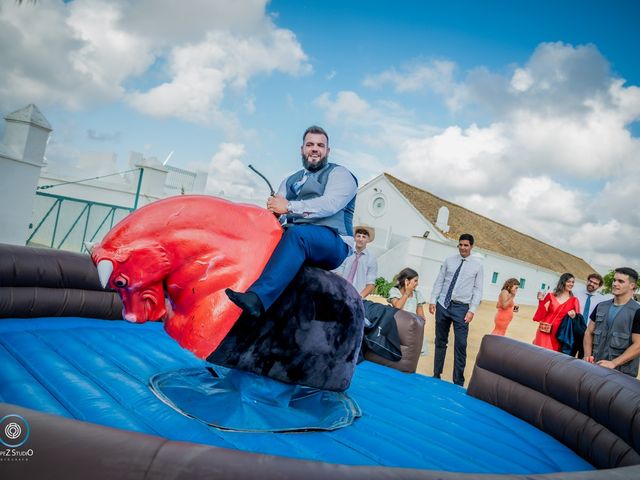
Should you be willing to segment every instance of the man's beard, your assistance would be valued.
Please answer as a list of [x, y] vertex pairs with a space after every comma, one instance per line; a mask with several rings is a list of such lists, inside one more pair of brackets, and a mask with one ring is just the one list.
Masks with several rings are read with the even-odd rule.
[[328, 161], [328, 155], [322, 158], [321, 161], [316, 164], [311, 164], [308, 160], [308, 156], [301, 155], [303, 167], [307, 170], [311, 172], [315, 172], [320, 170], [325, 167]]

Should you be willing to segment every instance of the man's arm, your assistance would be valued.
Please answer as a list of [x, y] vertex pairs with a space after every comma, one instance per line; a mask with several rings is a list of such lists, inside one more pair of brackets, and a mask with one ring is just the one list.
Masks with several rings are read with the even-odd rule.
[[440, 294], [443, 286], [446, 268], [446, 258], [445, 261], [441, 266], [433, 286], [431, 294], [431, 299], [429, 305], [429, 310], [430, 314], [435, 314], [435, 305]]
[[481, 264], [477, 274], [476, 275], [472, 292], [472, 296], [470, 301], [470, 305], [469, 312], [473, 315], [478, 307], [482, 299], [483, 287], [483, 265]]
[[357, 184], [355, 178], [346, 168], [338, 166], [330, 172], [325, 190], [322, 196], [307, 200], [295, 201], [287, 202], [285, 198], [278, 200], [278, 206], [281, 211], [284, 206], [284, 211], [275, 213], [287, 213], [287, 204], [290, 204], [292, 214], [309, 218], [322, 218], [330, 216], [343, 209], [355, 196], [357, 192]]
[[373, 284], [367, 284], [363, 290], [360, 293], [361, 298], [365, 298], [370, 294], [372, 293], [375, 287], [375, 285]]
[[640, 334], [632, 333], [632, 342], [630, 346], [619, 356], [612, 360], [602, 360], [597, 362], [598, 365], [602, 366], [607, 368], [614, 369], [634, 359], [640, 355]]
[[364, 289], [360, 292], [361, 297], [365, 298], [374, 291], [378, 268], [377, 261], [370, 252], [365, 256], [367, 259], [367, 266], [365, 278], [366, 285]]
[[594, 359], [592, 354], [593, 338], [593, 334], [595, 327], [595, 322], [591, 321], [588, 326], [584, 334], [583, 341], [584, 359], [590, 363], [594, 363]]
[[[268, 197], [266, 204], [266, 208], [279, 216], [288, 213], [288, 206], [289, 202], [286, 198], [286, 179], [281, 182], [281, 183], [276, 194], [273, 196]], [[280, 220], [283, 222], [285, 217], [280, 217]]]

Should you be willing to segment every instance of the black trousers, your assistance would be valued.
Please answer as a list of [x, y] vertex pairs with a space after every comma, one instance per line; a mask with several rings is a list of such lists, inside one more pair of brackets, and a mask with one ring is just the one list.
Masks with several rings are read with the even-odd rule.
[[469, 309], [468, 305], [451, 303], [447, 310], [440, 303], [436, 303], [435, 330], [435, 345], [434, 368], [434, 377], [439, 378], [443, 370], [445, 360], [449, 334], [451, 325], [453, 324], [454, 330], [454, 359], [453, 382], [458, 385], [464, 385], [464, 370], [466, 365], [467, 341], [469, 325], [464, 322], [464, 318]]

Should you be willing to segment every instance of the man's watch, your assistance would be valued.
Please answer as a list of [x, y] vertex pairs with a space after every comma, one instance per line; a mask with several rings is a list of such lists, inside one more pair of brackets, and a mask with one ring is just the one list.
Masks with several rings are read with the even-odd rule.
[[292, 213], [292, 207], [291, 202], [288, 202], [287, 205], [287, 213]]

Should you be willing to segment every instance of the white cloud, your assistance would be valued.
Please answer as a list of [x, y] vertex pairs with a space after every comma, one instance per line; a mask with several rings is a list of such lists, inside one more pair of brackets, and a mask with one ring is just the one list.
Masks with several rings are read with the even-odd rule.
[[398, 164], [391, 172], [403, 178], [411, 178], [415, 182], [432, 188], [436, 186], [439, 191], [454, 194], [462, 192], [489, 193], [495, 189], [495, 175], [507, 167], [504, 154], [508, 146], [507, 140], [504, 136], [503, 127], [499, 124], [495, 124], [488, 128], [480, 128], [474, 125], [465, 130], [457, 126], [449, 127], [439, 134], [405, 141], [398, 153]]
[[511, 87], [515, 90], [519, 92], [523, 92], [529, 89], [533, 85], [533, 80], [530, 74], [525, 69], [518, 68], [514, 73], [511, 79]]
[[446, 102], [451, 110], [456, 110], [464, 100], [466, 93], [464, 87], [456, 83], [454, 77], [457, 68], [454, 62], [443, 60], [436, 60], [426, 63], [415, 62], [405, 66], [399, 71], [395, 68], [391, 68], [380, 73], [366, 76], [363, 81], [363, 85], [370, 88], [379, 88], [390, 84], [397, 93], [420, 92], [433, 92], [446, 98]]
[[244, 164], [245, 145], [236, 143], [222, 143], [218, 151], [212, 158], [207, 168], [208, 174], [206, 189], [207, 193], [245, 201], [254, 201], [265, 198], [268, 194], [267, 187], [260, 183], [258, 177]]
[[134, 92], [129, 97], [131, 102], [137, 109], [154, 116], [174, 116], [197, 122], [205, 122], [215, 118], [226, 89], [231, 88], [241, 92], [253, 75], [279, 70], [294, 75], [307, 73], [310, 68], [305, 62], [306, 56], [290, 31], [282, 30], [271, 30], [266, 38], [246, 37], [222, 31], [218, 32], [209, 32], [200, 43], [174, 47], [169, 57], [168, 64], [171, 80], [144, 92]]
[[329, 93], [324, 93], [313, 101], [315, 105], [325, 110], [327, 118], [330, 122], [335, 122], [342, 119], [353, 120], [360, 118], [368, 114], [371, 110], [370, 105], [356, 93], [351, 91], [341, 91], [336, 96], [335, 101], [331, 100]]
[[[412, 111], [386, 117], [385, 131], [414, 120], [413, 129], [404, 129], [405, 140], [391, 143], [398, 164], [386, 170], [411, 183], [580, 256], [594, 263], [615, 266], [624, 262], [640, 267], [640, 209], [636, 207], [640, 192], [636, 179], [640, 178], [640, 140], [630, 133], [629, 124], [640, 120], [640, 88], [612, 74], [607, 61], [594, 45], [573, 46], [561, 43], [540, 44], [525, 64], [498, 73], [482, 66], [468, 71], [463, 81], [454, 78], [455, 66], [449, 66], [438, 79], [432, 64], [414, 65], [399, 72], [393, 68], [365, 79], [365, 86], [393, 85], [400, 99], [405, 92], [430, 90], [439, 94], [447, 106], [460, 117], [483, 118], [483, 125], [449, 125], [437, 131], [417, 121]], [[339, 119], [344, 127], [358, 131], [364, 118], [350, 116], [338, 108], [337, 100], [326, 105], [328, 120]], [[379, 105], [371, 106], [364, 97], [359, 99], [368, 106], [359, 110], [367, 117], [384, 112]]]
[[[10, 2], [0, 8], [0, 44], [12, 46], [3, 50], [3, 74], [0, 78], [0, 104], [5, 104], [8, 109], [30, 103], [78, 108], [115, 100], [129, 101], [135, 108], [149, 115], [164, 117], [176, 117], [199, 122], [224, 124], [228, 115], [220, 105], [229, 90], [236, 95], [244, 95], [248, 83], [254, 76], [280, 72], [290, 75], [304, 75], [312, 70], [304, 52], [292, 31], [277, 27], [266, 12], [266, 0], [239, 2], [200, 0], [187, 6], [167, 0], [131, 2], [127, 1], [86, 0], [82, 2], [40, 2], [18, 6]], [[155, 85], [132, 87], [141, 75], [155, 79]]]
[[346, 135], [353, 141], [372, 148], [392, 147], [398, 149], [408, 139], [414, 138], [433, 133], [438, 130], [418, 123], [413, 112], [392, 101], [381, 101], [371, 104], [356, 92], [350, 91], [340, 91], [334, 97], [328, 92], [323, 93], [313, 101], [314, 105], [324, 111], [327, 122], [349, 129]]

